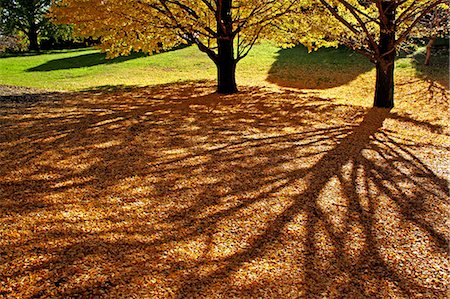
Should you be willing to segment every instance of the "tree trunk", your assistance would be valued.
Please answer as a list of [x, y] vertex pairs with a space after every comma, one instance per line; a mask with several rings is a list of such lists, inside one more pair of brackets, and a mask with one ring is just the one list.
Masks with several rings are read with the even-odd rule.
[[380, 55], [376, 64], [376, 84], [374, 102], [374, 107], [389, 108], [394, 108], [394, 73], [396, 52], [395, 45], [395, 14], [396, 6], [389, 1], [382, 1], [382, 8], [383, 12], [386, 17], [387, 23], [380, 23], [380, 36], [379, 45]]
[[38, 51], [40, 50], [38, 42], [38, 35], [36, 26], [30, 26], [27, 36], [29, 40], [30, 44], [29, 45], [29, 50], [32, 51]]
[[236, 64], [234, 56], [232, 18], [231, 12], [232, 0], [219, 0], [218, 5], [219, 17], [217, 18], [218, 40], [218, 55], [216, 63], [218, 74], [218, 92], [224, 94], [231, 94], [237, 92], [237, 88], [235, 76]]
[[218, 73], [218, 92], [224, 94], [231, 94], [237, 92], [237, 88], [235, 76], [236, 64], [234, 59], [233, 46], [232, 41], [228, 40], [219, 41], [218, 56], [218, 60], [216, 64]]
[[426, 55], [425, 64], [426, 66], [430, 65], [431, 58], [431, 54], [433, 46], [436, 40], [436, 36], [434, 34], [430, 39], [426, 47]]
[[376, 66], [376, 82], [375, 95], [374, 106], [384, 108], [394, 108], [394, 64], [388, 67], [387, 69], [378, 63]]

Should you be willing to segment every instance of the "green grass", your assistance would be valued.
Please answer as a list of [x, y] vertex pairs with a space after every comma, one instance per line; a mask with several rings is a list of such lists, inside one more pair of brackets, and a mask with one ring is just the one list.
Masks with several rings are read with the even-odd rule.
[[151, 85], [192, 79], [194, 73], [201, 79], [213, 79], [215, 72], [213, 63], [193, 47], [176, 50], [152, 56], [148, 56], [140, 54], [134, 54], [128, 57], [120, 57], [110, 60], [106, 59], [105, 55], [96, 50], [86, 49], [75, 51], [65, 51], [29, 56], [5, 57], [0, 59], [0, 84], [5, 84], [41, 88], [49, 90], [80, 90], [105, 85]]
[[[97, 50], [89, 49], [66, 51], [55, 51], [38, 55], [23, 55], [0, 58], [0, 84], [4, 84], [35, 87], [50, 90], [78, 90], [107, 85], [133, 85], [144, 86], [190, 80], [216, 80], [216, 69], [211, 60], [194, 46], [177, 50], [150, 56], [139, 54], [109, 60]], [[238, 84], [245, 85], [253, 85], [264, 84], [269, 74], [282, 75], [291, 69], [300, 67], [304, 69], [332, 69], [344, 65], [362, 64], [367, 65], [359, 55], [340, 49], [325, 49], [308, 55], [306, 49], [299, 47], [292, 49], [281, 49], [268, 43], [264, 43], [254, 47], [248, 56], [238, 64], [237, 73]], [[352, 56], [359, 58], [355, 60]]]
[[[149, 56], [141, 54], [134, 54], [128, 57], [120, 57], [110, 60], [97, 50], [89, 49], [70, 51], [55, 51], [38, 55], [21, 55], [13, 57], [6, 57], [0, 58], [0, 84], [34, 87], [50, 90], [79, 90], [108, 85], [133, 85], [144, 86], [190, 80], [214, 80], [216, 76], [216, 69], [214, 63], [194, 46]], [[276, 58], [277, 47], [267, 44], [257, 46], [251, 54], [238, 65], [237, 81], [252, 84], [251, 80], [262, 78]]]
[[[49, 90], [63, 91], [88, 89], [106, 85], [145, 86], [191, 80], [216, 80], [216, 70], [214, 64], [194, 46], [149, 56], [137, 53], [125, 57], [120, 57], [110, 60], [97, 50], [88, 49], [53, 51], [37, 55], [32, 53], [14, 56], [10, 55], [0, 58], [0, 84], [34, 87]], [[237, 65], [237, 80], [239, 85], [257, 85], [274, 83], [280, 86], [308, 89], [328, 89], [345, 85], [357, 79], [362, 74], [367, 74], [372, 78], [373, 66], [365, 57], [345, 49], [323, 49], [309, 54], [303, 46], [290, 49], [281, 49], [266, 42], [254, 47], [250, 54]], [[423, 56], [420, 51], [414, 55], [402, 58], [397, 61], [398, 73], [409, 73], [421, 75], [427, 75], [430, 71], [444, 82], [448, 75], [448, 56], [438, 58], [438, 64], [433, 68], [424, 68], [418, 62]]]

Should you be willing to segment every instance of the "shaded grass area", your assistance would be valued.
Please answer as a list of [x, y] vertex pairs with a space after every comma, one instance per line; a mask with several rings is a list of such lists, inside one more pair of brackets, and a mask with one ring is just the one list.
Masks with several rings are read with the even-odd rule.
[[431, 66], [425, 66], [424, 64], [426, 53], [424, 48], [422, 48], [417, 51], [411, 56], [412, 62], [418, 76], [427, 80], [435, 82], [439, 84], [448, 88], [449, 82], [449, 74], [450, 64], [448, 48], [447, 47], [447, 51], [440, 50], [439, 52], [432, 55], [431, 62]]
[[363, 74], [371, 70], [373, 66], [365, 57], [350, 50], [343, 48], [332, 48], [324, 49], [308, 54], [308, 50], [302, 46], [298, 46], [293, 48], [279, 50], [277, 53], [277, 59], [272, 65], [269, 71], [267, 80], [280, 86], [302, 89], [325, 89], [340, 86], [349, 83], [359, 75]]
[[[335, 99], [341, 103], [371, 107], [373, 103], [375, 80], [375, 70], [373, 66], [364, 56], [342, 48], [334, 49], [324, 49], [308, 54], [304, 47], [299, 46], [291, 49], [283, 49], [278, 51], [275, 61], [268, 72], [267, 81], [282, 87], [299, 89], [312, 95]], [[395, 104], [402, 106], [423, 102], [423, 97], [430, 100], [426, 103], [443, 102], [448, 101], [449, 76], [449, 58], [448, 51], [442, 51], [433, 57], [433, 62], [431, 66], [423, 66], [425, 48], [420, 48], [417, 52], [410, 54], [403, 54], [396, 60], [395, 79]], [[413, 109], [417, 113], [421, 109]]]
[[141, 52], [137, 53], [133, 53], [127, 56], [120, 56], [116, 58], [112, 59], [106, 59], [106, 54], [97, 52], [96, 53], [84, 54], [72, 57], [68, 57], [64, 58], [54, 59], [44, 63], [38, 66], [30, 68], [25, 71], [30, 72], [43, 72], [77, 68], [90, 67], [106, 64], [121, 63], [132, 59], [141, 58], [147, 56], [146, 54]]
[[[1, 133], [0, 138], [0, 257], [0, 293], [8, 298], [86, 298], [156, 297], [161, 298], [299, 298], [349, 297], [354, 298], [446, 298], [448, 285], [448, 176], [449, 137], [446, 133], [448, 102], [430, 105], [430, 97], [410, 98], [403, 94], [407, 109], [383, 110], [355, 106], [293, 90], [273, 90], [257, 87], [243, 87], [241, 93], [223, 97], [214, 93], [214, 82], [189, 82], [148, 87], [106, 86], [78, 93], [35, 95], [25, 102], [4, 98], [0, 110]], [[414, 99], [420, 106], [411, 105]]]
[[80, 53], [84, 51], [92, 50], [92, 48], [76, 48], [74, 49], [50, 50], [42, 50], [38, 52], [36, 51], [16, 52], [4, 52], [0, 53], [0, 59], [4, 58], [21, 57], [39, 56], [42, 55], [55, 54], [76, 53]]

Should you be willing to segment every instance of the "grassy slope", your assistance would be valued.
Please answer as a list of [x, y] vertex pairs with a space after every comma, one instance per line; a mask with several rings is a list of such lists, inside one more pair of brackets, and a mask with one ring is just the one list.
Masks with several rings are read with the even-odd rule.
[[[216, 76], [216, 70], [214, 64], [202, 53], [195, 47], [186, 48], [150, 56], [137, 55], [131, 59], [121, 61], [121, 58], [106, 60], [104, 55], [95, 50], [84, 49], [76, 51], [62, 52], [55, 51], [49, 54], [30, 56], [4, 57], [0, 59], [0, 84], [24, 86], [63, 91], [72, 90], [79, 90], [106, 85], [137, 85], [144, 86], [191, 80], [214, 80]], [[239, 64], [237, 78], [240, 84], [249, 85], [263, 83], [268, 71], [275, 60], [278, 48], [267, 44], [257, 46], [251, 54]], [[54, 68], [50, 71], [42, 69]], [[39, 71], [29, 71], [35, 68]]]
[[[6, 84], [44, 88], [52, 90], [75, 90], [104, 85], [149, 85], [196, 79], [215, 79], [215, 66], [208, 58], [195, 47], [191, 47], [151, 56], [136, 55], [129, 60], [118, 58], [106, 61], [105, 56], [94, 50], [55, 51], [48, 54], [29, 56], [8, 57], [0, 59], [0, 84]], [[336, 65], [354, 66], [358, 64], [368, 66], [364, 59], [347, 51], [332, 49], [325, 49], [308, 55], [305, 49], [299, 48], [283, 50], [269, 44], [263, 44], [255, 47], [248, 57], [239, 63], [237, 77], [239, 84], [246, 85], [264, 84], [269, 73], [275, 73], [292, 81], [300, 80], [292, 70], [296, 69], [317, 70], [318, 65], [334, 72]]]
[[[11, 57], [0, 59], [0, 84], [18, 85], [42, 88], [52, 90], [76, 90], [105, 85], [148, 85], [172, 82], [179, 80], [186, 80], [191, 78], [192, 66], [197, 70], [201, 70], [201, 78], [214, 78], [213, 65], [192, 47], [149, 57], [139, 57], [120, 62], [104, 60], [104, 55], [98, 54], [97, 50], [85, 50], [81, 51], [46, 54], [35, 56]], [[65, 69], [64, 62], [79, 55], [79, 61], [82, 67]], [[44, 68], [46, 64], [56, 69], [49, 71], [26, 71], [40, 66]], [[96, 58], [100, 64], [92, 65], [91, 58]], [[58, 61], [63, 69], [57, 69]], [[95, 54], [99, 56], [90, 57]]]
[[[192, 80], [215, 80], [216, 72], [214, 64], [195, 47], [190, 47], [152, 56], [135, 55], [131, 57], [120, 57], [113, 60], [106, 60], [104, 55], [95, 50], [56, 51], [52, 53], [32, 56], [5, 57], [0, 59], [0, 84], [26, 86], [52, 90], [81, 90], [107, 85], [132, 85], [145, 86]], [[303, 48], [281, 49], [267, 43], [255, 46], [248, 56], [238, 64], [237, 79], [239, 85], [260, 86], [277, 86], [307, 90], [323, 97], [337, 99], [345, 103], [370, 106], [372, 102], [375, 72], [373, 66], [363, 57], [345, 49], [324, 49], [310, 54]], [[431, 80], [438, 82], [441, 87], [448, 88], [448, 57], [434, 58], [435, 66], [428, 68], [417, 65], [417, 58], [422, 59], [420, 52], [415, 58], [404, 57], [397, 60], [396, 76], [399, 89], [414, 83], [416, 78], [422, 78], [421, 83]], [[430, 87], [420, 84], [422, 89]]]

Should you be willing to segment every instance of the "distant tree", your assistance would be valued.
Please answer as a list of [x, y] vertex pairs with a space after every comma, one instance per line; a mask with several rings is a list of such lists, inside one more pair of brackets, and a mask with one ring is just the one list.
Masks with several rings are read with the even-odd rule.
[[54, 24], [51, 19], [43, 29], [40, 35], [39, 44], [41, 49], [59, 49], [76, 48], [88, 46], [91, 46], [96, 43], [84, 38], [79, 37], [74, 34], [73, 25], [58, 24]]
[[[319, 47], [324, 45], [343, 44], [368, 57], [376, 65], [376, 82], [374, 102], [374, 106], [390, 108], [394, 106], [394, 65], [397, 49], [410, 35], [411, 31], [418, 25], [420, 20], [435, 9], [439, 5], [449, 0], [324, 0], [311, 0], [309, 10], [310, 18], [302, 18], [301, 22], [308, 21], [309, 25], [301, 28], [308, 28], [308, 32], [300, 31], [300, 39], [310, 47]], [[304, 41], [306, 33], [309, 40]]]
[[21, 32], [27, 36], [29, 41], [29, 49], [32, 50], [38, 51], [39, 49], [38, 37], [49, 21], [45, 16], [51, 3], [51, 0], [0, 0], [0, 13], [1, 21], [0, 25], [3, 32], [8, 33]]
[[58, 8], [53, 9], [53, 15], [61, 22], [74, 24], [81, 34], [101, 39], [102, 47], [110, 56], [128, 54], [133, 50], [151, 53], [176, 46], [182, 43], [193, 43], [214, 62], [217, 68], [218, 85], [217, 89], [219, 93], [229, 94], [237, 91], [235, 72], [237, 63], [248, 54], [251, 48], [260, 37], [270, 33], [272, 23], [288, 14], [295, 5], [302, 0], [164, 0], [136, 0], [122, 1], [100, 0], [61, 0]]
[[438, 37], [439, 38], [448, 38], [449, 36], [450, 25], [449, 21], [450, 13], [450, 9], [448, 5], [440, 5], [432, 10], [427, 14], [424, 17], [419, 23], [412, 35], [418, 38], [425, 38], [428, 40], [426, 48], [426, 52], [425, 65], [429, 65], [431, 60], [432, 53], [432, 49]]

